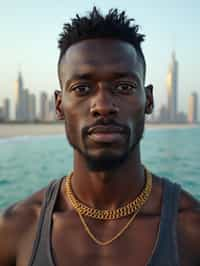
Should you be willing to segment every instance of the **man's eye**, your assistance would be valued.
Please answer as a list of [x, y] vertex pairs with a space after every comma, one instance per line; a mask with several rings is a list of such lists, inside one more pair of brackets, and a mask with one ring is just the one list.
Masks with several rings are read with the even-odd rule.
[[127, 83], [123, 83], [119, 84], [116, 86], [115, 87], [115, 92], [121, 93], [124, 94], [131, 94], [135, 92], [136, 92], [137, 88], [137, 86], [136, 82], [131, 84]]
[[72, 88], [72, 91], [81, 96], [85, 95], [89, 93], [91, 89], [88, 85], [78, 85], [80, 86], [76, 86]]

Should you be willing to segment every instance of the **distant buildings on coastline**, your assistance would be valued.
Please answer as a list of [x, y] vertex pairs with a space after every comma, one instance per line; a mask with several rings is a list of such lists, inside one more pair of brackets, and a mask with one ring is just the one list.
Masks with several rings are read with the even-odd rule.
[[[168, 69], [166, 81], [166, 87], [167, 101], [166, 105], [162, 105], [157, 115], [156, 116], [154, 112], [147, 120], [148, 123], [199, 123], [198, 114], [198, 107], [199, 105], [197, 92], [193, 92], [189, 95], [188, 100], [188, 110], [187, 114], [183, 112], [179, 112], [178, 109], [178, 62], [176, 58], [175, 51], [172, 54], [170, 63]], [[15, 93], [14, 112], [15, 114], [14, 121], [19, 122], [50, 122], [56, 121], [55, 104], [53, 95], [49, 96], [45, 91], [41, 91], [39, 97], [39, 101], [36, 100], [36, 96], [34, 93], [30, 93], [26, 87], [25, 89], [23, 78], [21, 73], [19, 71], [15, 86]], [[0, 122], [7, 122], [14, 119], [11, 116], [11, 106], [10, 101], [7, 97], [3, 102], [3, 104], [0, 108]], [[37, 106], [37, 102], [39, 103]]]
[[188, 106], [189, 104], [188, 113], [188, 122], [191, 123], [197, 123], [198, 121], [198, 114], [197, 116], [198, 110], [198, 96], [196, 92], [192, 93], [189, 97]]
[[[24, 88], [24, 84], [22, 75], [19, 71], [15, 86], [15, 90], [14, 113], [14, 121], [19, 122], [40, 122], [54, 121], [56, 120], [54, 100], [52, 95], [50, 98], [49, 96], [46, 92], [42, 91], [41, 92], [39, 98], [39, 109], [37, 113], [37, 106], [36, 95], [32, 93], [30, 93], [28, 89]], [[3, 106], [0, 106], [0, 122], [6, 122], [11, 120], [10, 111], [10, 100], [5, 98]]]
[[176, 122], [177, 120], [178, 108], [177, 104], [178, 96], [177, 98], [178, 92], [178, 63], [175, 56], [175, 54], [173, 51], [171, 61], [167, 75], [167, 84], [168, 104], [167, 110], [168, 112], [168, 118], [169, 122]]
[[7, 97], [5, 100], [4, 98], [3, 104], [4, 105], [0, 106], [0, 122], [3, 121], [9, 121], [10, 119], [10, 101]]
[[176, 58], [175, 52], [173, 52], [171, 57], [171, 61], [169, 65], [166, 82], [167, 99], [167, 103], [166, 105], [162, 105], [157, 116], [153, 116], [147, 121], [149, 122], [160, 123], [198, 123], [198, 96], [196, 92], [194, 92], [189, 96], [188, 105], [188, 113], [180, 112], [178, 110], [178, 62]]

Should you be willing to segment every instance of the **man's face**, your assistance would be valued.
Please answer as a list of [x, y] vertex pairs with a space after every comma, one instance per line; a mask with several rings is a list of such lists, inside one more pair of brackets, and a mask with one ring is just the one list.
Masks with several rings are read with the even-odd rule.
[[59, 102], [57, 98], [57, 111], [63, 113], [65, 121], [66, 134], [70, 143], [79, 154], [83, 156], [90, 168], [97, 171], [115, 167], [127, 159], [139, 142], [143, 135], [145, 115], [145, 109], [147, 105], [147, 100], [153, 96], [149, 93], [150, 97], [146, 97], [144, 86], [144, 68], [141, 60], [133, 46], [123, 41], [108, 39], [93, 39], [80, 42], [71, 46], [62, 58], [60, 66], [60, 76], [62, 88], [62, 95]]

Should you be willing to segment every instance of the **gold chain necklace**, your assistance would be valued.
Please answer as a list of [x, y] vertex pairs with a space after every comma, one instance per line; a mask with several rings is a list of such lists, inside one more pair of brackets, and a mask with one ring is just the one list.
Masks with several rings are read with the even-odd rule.
[[[144, 195], [144, 199], [140, 205], [136, 210], [133, 215], [126, 224], [112, 239], [105, 241], [98, 240], [93, 233], [92, 233], [84, 219], [82, 214], [79, 207], [79, 210], [74, 204], [72, 201], [72, 198], [69, 196], [72, 195], [68, 192], [71, 192], [73, 196], [74, 199], [75, 197], [73, 194], [71, 186], [71, 181], [72, 173], [66, 180], [66, 193], [72, 205], [77, 212], [79, 216], [85, 230], [93, 241], [97, 244], [101, 246], [103, 246], [107, 245], [111, 243], [122, 235], [122, 234], [129, 226], [133, 221], [140, 210], [149, 197], [151, 192], [152, 186], [152, 176], [150, 172], [148, 172], [145, 168], [146, 176], [146, 184], [144, 189], [143, 192], [146, 191]], [[116, 210], [112, 210], [112, 214], [114, 212], [116, 212]], [[136, 198], [137, 201], [137, 199], [142, 193]], [[108, 210], [102, 210], [105, 211], [110, 211]], [[82, 204], [82, 203], [80, 204], [84, 206], [86, 206]], [[102, 211], [101, 209], [97, 211]], [[119, 218], [117, 214], [117, 218], [115, 219]], [[148, 188], [148, 189], [145, 188], [149, 187]], [[123, 214], [122, 218], [124, 216]]]
[[101, 246], [103, 246], [107, 245], [111, 243], [122, 235], [124, 231], [128, 228], [131, 223], [132, 223], [136, 216], [139, 211], [138, 209], [133, 215], [122, 229], [113, 237], [109, 240], [105, 241], [98, 240], [93, 233], [92, 233], [84, 219], [82, 215], [78, 212], [80, 219], [83, 225], [85, 230], [93, 241], [97, 244]]
[[121, 207], [114, 210], [101, 210], [93, 208], [91, 208], [80, 202], [75, 196], [72, 189], [71, 182], [72, 177], [73, 173], [68, 177], [66, 179], [66, 193], [71, 203], [75, 210], [76, 210], [82, 215], [90, 217], [96, 219], [105, 220], [109, 220], [118, 219], [132, 214], [136, 212], [141, 208], [148, 198], [150, 194], [152, 186], [152, 176], [150, 172], [146, 169], [145, 168], [146, 178], [146, 183], [144, 188], [142, 192], [137, 196], [135, 200]]

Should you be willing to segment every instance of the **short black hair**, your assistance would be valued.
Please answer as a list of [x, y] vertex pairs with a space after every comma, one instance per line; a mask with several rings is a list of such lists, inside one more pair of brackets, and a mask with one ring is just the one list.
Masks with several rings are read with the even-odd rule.
[[141, 46], [141, 42], [143, 42], [145, 35], [138, 33], [140, 27], [133, 22], [135, 21], [132, 17], [131, 19], [127, 18], [125, 11], [119, 12], [118, 9], [110, 9], [106, 15], [102, 15], [100, 11], [94, 6], [92, 10], [87, 16], [80, 17], [77, 13], [76, 17], [71, 20], [71, 23], [64, 24], [63, 28], [63, 32], [59, 35], [58, 46], [60, 53], [58, 63], [58, 75], [59, 73], [59, 66], [62, 58], [68, 48], [72, 45], [83, 40], [99, 38], [110, 38], [125, 41], [133, 45], [142, 60], [144, 67], [144, 80], [145, 78], [146, 68], [146, 64], [143, 52]]

